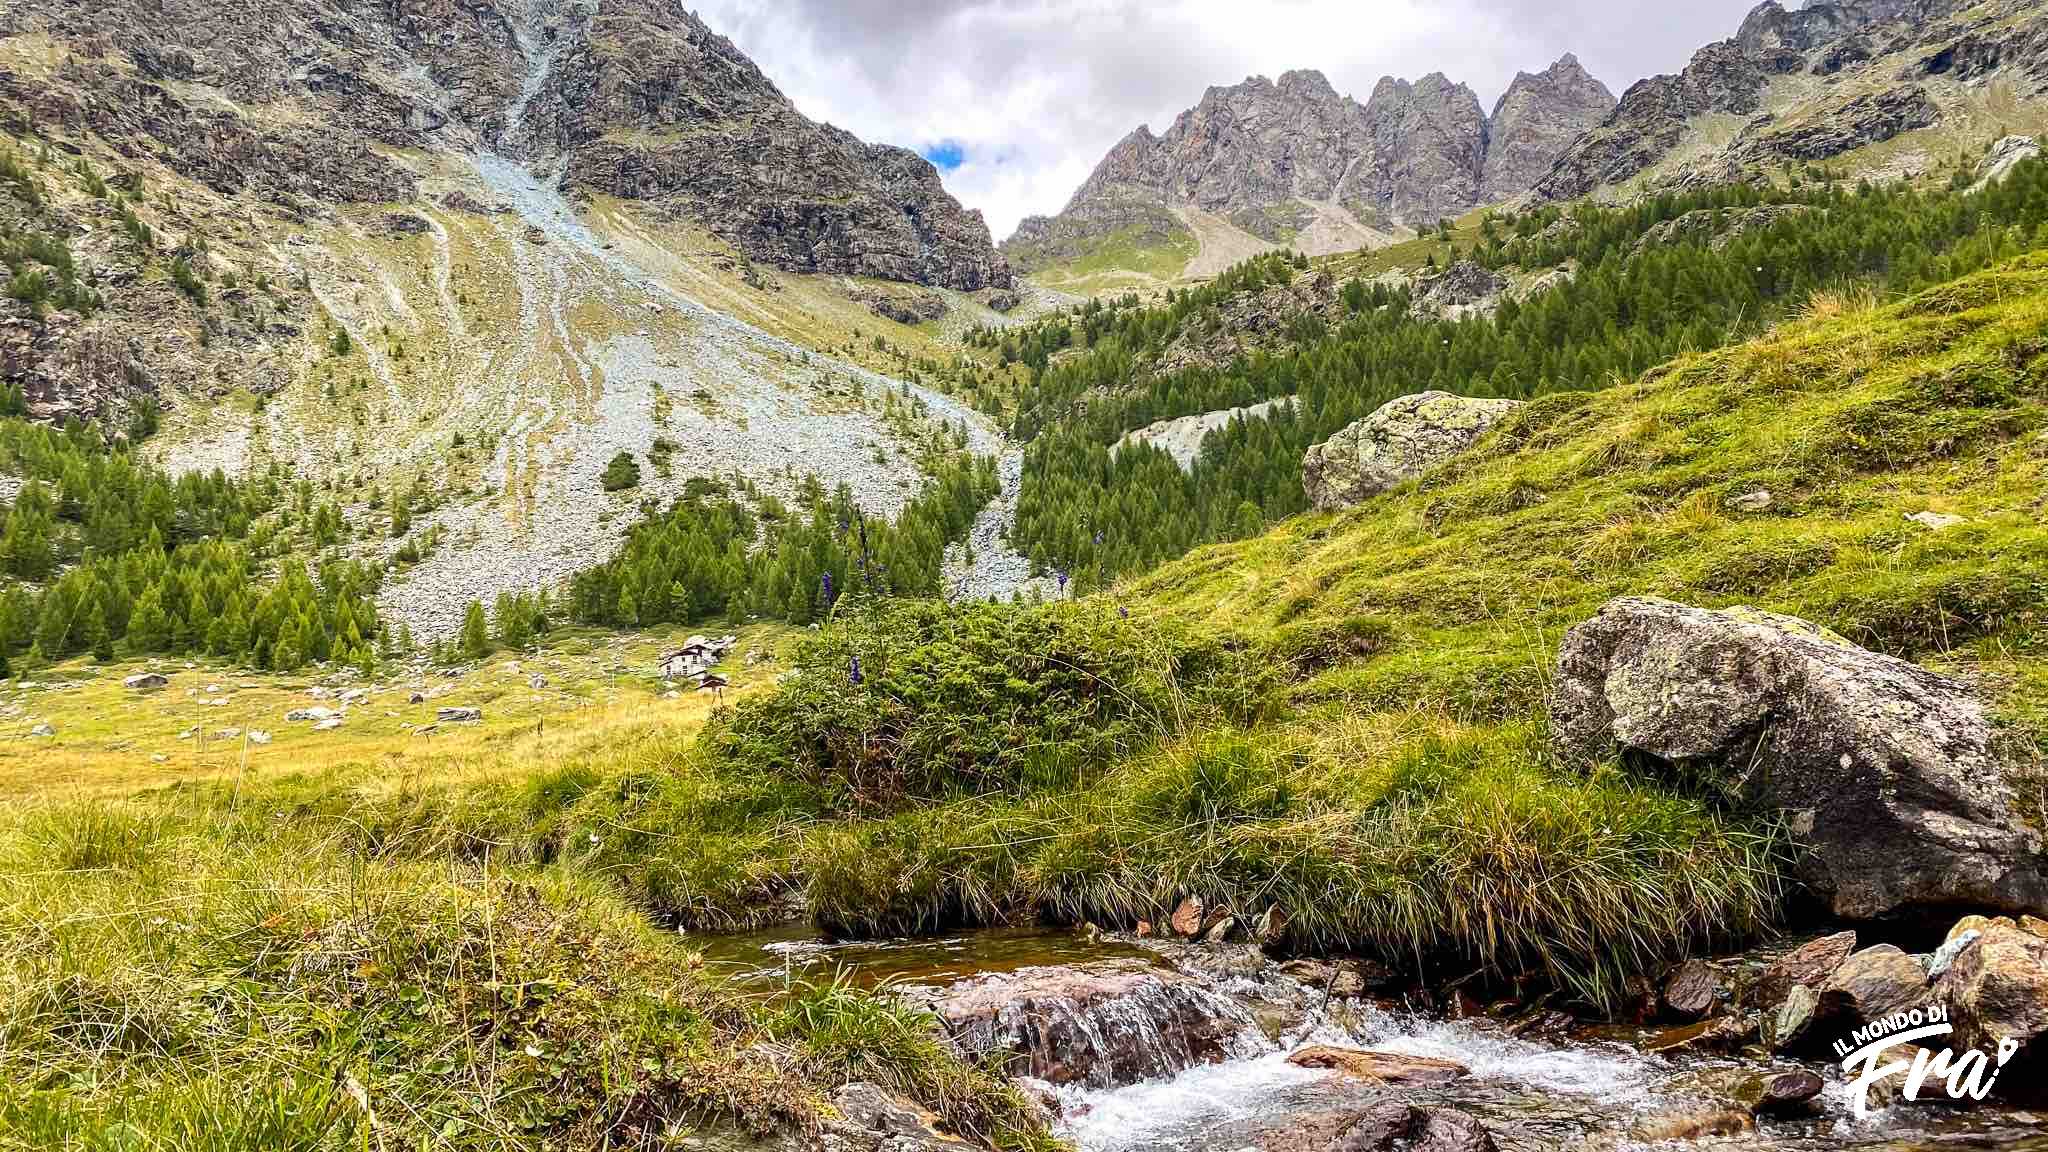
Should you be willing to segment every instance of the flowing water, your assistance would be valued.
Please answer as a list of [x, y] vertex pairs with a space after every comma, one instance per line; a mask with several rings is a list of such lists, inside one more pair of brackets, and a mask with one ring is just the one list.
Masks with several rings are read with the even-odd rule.
[[[1803, 1065], [1745, 1057], [1652, 1055], [1627, 1042], [1648, 1037], [1626, 1029], [1587, 1030], [1559, 1040], [1520, 1038], [1492, 1019], [1446, 1020], [1365, 1001], [1329, 1002], [1273, 968], [1228, 961], [1218, 969], [1199, 951], [1045, 931], [965, 933], [939, 939], [844, 943], [826, 942], [805, 928], [697, 941], [709, 966], [739, 980], [762, 984], [827, 976], [837, 969], [867, 987], [969, 990], [993, 980], [1034, 982], [1026, 1013], [962, 1038], [984, 1043], [992, 1030], [1038, 1064], [1066, 1061], [1070, 1082], [1042, 1087], [1058, 1105], [1060, 1133], [1083, 1152], [1230, 1152], [1268, 1148], [1319, 1150], [1329, 1142], [1317, 1133], [1383, 1099], [1460, 1109], [1482, 1120], [1503, 1150], [1701, 1148], [1772, 1152], [1845, 1148], [1894, 1150], [1977, 1149], [2048, 1152], [2048, 1115], [2006, 1109], [1899, 1106], [1856, 1120], [1839, 1070], [1804, 1064], [1829, 1078], [1816, 1115], [1722, 1135], [1678, 1136], [1702, 1118], [1727, 1114], [1743, 1081]], [[1457, 1061], [1471, 1074], [1441, 1088], [1386, 1088], [1287, 1063], [1288, 1054], [1313, 1043]], [[1060, 973], [1138, 970], [1140, 961], [1193, 973], [1200, 986], [1163, 994], [1151, 986], [1081, 1006], [1058, 994]], [[1190, 1006], [1204, 1004], [1218, 1026], [1188, 1042]], [[1106, 1081], [1104, 1056], [1133, 1052]]]

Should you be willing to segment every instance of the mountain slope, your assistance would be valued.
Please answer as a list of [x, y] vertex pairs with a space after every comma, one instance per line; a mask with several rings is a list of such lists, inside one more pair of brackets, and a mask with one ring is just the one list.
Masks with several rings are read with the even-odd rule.
[[1926, 173], [1959, 154], [2017, 132], [2037, 132], [2048, 123], [2048, 11], [2027, 0], [1841, 0], [1790, 10], [1771, 0], [1751, 12], [1734, 37], [1702, 48], [1681, 73], [1647, 79], [1630, 88], [1610, 117], [1587, 133], [1535, 183], [1534, 194], [1549, 201], [1723, 181], [1814, 162], [1844, 165], [1854, 174], [1896, 179]]
[[0, 34], [60, 58], [53, 68], [0, 72], [0, 89], [37, 119], [99, 134], [127, 157], [159, 153], [171, 167], [220, 191], [352, 201], [408, 200], [419, 173], [382, 149], [491, 150], [561, 163], [568, 186], [663, 202], [758, 259], [794, 270], [871, 275], [970, 290], [1009, 282], [980, 219], [946, 195], [931, 164], [902, 149], [872, 146], [804, 118], [748, 59], [675, 0], [446, 0], [384, 7], [299, 0], [93, 4], [39, 0], [0, 17]]
[[1569, 55], [1539, 75], [1520, 74], [1488, 118], [1471, 90], [1435, 72], [1414, 83], [1387, 77], [1364, 104], [1339, 94], [1319, 72], [1291, 71], [1275, 82], [1257, 76], [1231, 88], [1212, 88], [1161, 137], [1142, 127], [1112, 149], [1058, 218], [1029, 218], [1003, 246], [1012, 261], [1029, 271], [1073, 263], [1117, 238], [1140, 249], [1220, 223], [1248, 238], [1238, 257], [1283, 243], [1315, 255], [1377, 246], [1488, 201], [1521, 193], [1581, 131], [1609, 113], [1614, 98]]
[[[95, 5], [39, 0], [0, 15], [1, 229], [64, 264], [95, 294], [91, 304], [0, 300], [0, 368], [36, 416], [121, 417], [162, 407], [164, 428], [149, 450], [170, 467], [304, 478], [331, 492], [347, 518], [345, 551], [399, 569], [384, 590], [386, 613], [425, 639], [453, 631], [467, 600], [546, 586], [610, 554], [644, 502], [666, 500], [696, 478], [745, 483], [787, 499], [806, 475], [849, 488], [868, 514], [892, 516], [920, 490], [934, 449], [997, 452], [1000, 443], [985, 420], [929, 387], [944, 352], [930, 335], [871, 314], [872, 299], [909, 290], [973, 320], [999, 318], [968, 292], [1009, 283], [978, 216], [958, 209], [926, 161], [804, 120], [746, 58], [679, 6], [654, 0], [337, 6], [308, 0]], [[639, 487], [606, 491], [605, 469], [621, 453], [643, 463]], [[400, 489], [417, 498], [409, 532], [386, 512]]]

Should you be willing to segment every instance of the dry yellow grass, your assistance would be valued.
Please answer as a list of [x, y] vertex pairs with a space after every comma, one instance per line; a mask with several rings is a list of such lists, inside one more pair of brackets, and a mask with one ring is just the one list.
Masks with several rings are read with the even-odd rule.
[[[254, 783], [288, 774], [372, 787], [519, 777], [575, 759], [654, 742], [673, 747], [687, 741], [719, 705], [713, 697], [682, 687], [670, 698], [654, 671], [657, 656], [677, 638], [668, 629], [624, 638], [584, 633], [561, 638], [534, 656], [500, 655], [455, 679], [429, 669], [356, 682], [309, 674], [274, 676], [208, 664], [69, 662], [0, 689], [0, 794], [21, 800], [121, 795], [186, 782], [243, 778]], [[351, 707], [341, 728], [323, 732], [283, 718], [294, 709], [340, 706], [334, 696], [314, 698], [315, 685], [366, 688], [370, 698]], [[731, 702], [772, 684], [774, 663], [746, 667], [737, 657], [725, 668], [733, 683], [723, 700]], [[764, 625], [746, 629], [736, 653], [773, 651], [787, 629]], [[122, 679], [148, 669], [170, 677], [170, 687], [146, 695], [122, 687]], [[486, 720], [478, 725], [435, 724], [438, 708], [481, 707]], [[251, 743], [250, 731], [268, 732], [270, 744]], [[547, 680], [542, 689], [531, 686], [536, 672]], [[53, 735], [30, 735], [46, 723]]]

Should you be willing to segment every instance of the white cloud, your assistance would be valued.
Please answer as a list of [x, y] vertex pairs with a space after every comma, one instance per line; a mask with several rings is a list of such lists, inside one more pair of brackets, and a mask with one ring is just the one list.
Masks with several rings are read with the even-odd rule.
[[874, 140], [922, 150], [957, 141], [964, 157], [945, 183], [966, 205], [984, 210], [997, 237], [1007, 236], [1024, 214], [1057, 212], [1109, 147], [1143, 122], [1161, 131], [1209, 87], [1302, 67], [1322, 70], [1339, 90], [1363, 99], [1385, 74], [1414, 78], [1436, 70], [1473, 86], [1488, 107], [1518, 70], [1538, 70], [1569, 50], [1618, 92], [1644, 75], [1678, 69], [1698, 46], [1733, 33], [1751, 0], [1698, 0], [1682, 7], [1658, 5], [1651, 21], [1641, 0], [1175, 0], [1160, 4], [1117, 0], [702, 0], [701, 17], [745, 50], [804, 112]]

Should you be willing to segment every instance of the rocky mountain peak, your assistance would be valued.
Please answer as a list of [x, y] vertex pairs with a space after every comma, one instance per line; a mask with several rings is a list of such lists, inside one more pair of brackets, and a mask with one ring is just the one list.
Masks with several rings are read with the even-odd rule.
[[1173, 212], [1188, 208], [1216, 214], [1259, 239], [1325, 252], [1368, 244], [1402, 226], [1424, 229], [1485, 202], [1522, 193], [1582, 129], [1597, 123], [1613, 105], [1613, 97], [1568, 56], [1539, 75], [1524, 75], [1490, 120], [1471, 87], [1435, 70], [1414, 80], [1385, 76], [1364, 103], [1339, 93], [1321, 71], [1291, 70], [1273, 81], [1258, 76], [1229, 87], [1212, 87], [1160, 137], [1140, 128], [1113, 147], [1059, 217], [1029, 219], [1005, 247], [1028, 265], [1074, 256], [1094, 237], [1139, 227], [1154, 237], [1174, 229]]
[[1489, 140], [1480, 191], [1481, 199], [1490, 202], [1506, 201], [1529, 189], [1582, 133], [1601, 122], [1615, 108], [1616, 98], [1605, 85], [1585, 71], [1576, 56], [1568, 53], [1539, 74], [1519, 73], [1498, 101], [1489, 122]]

